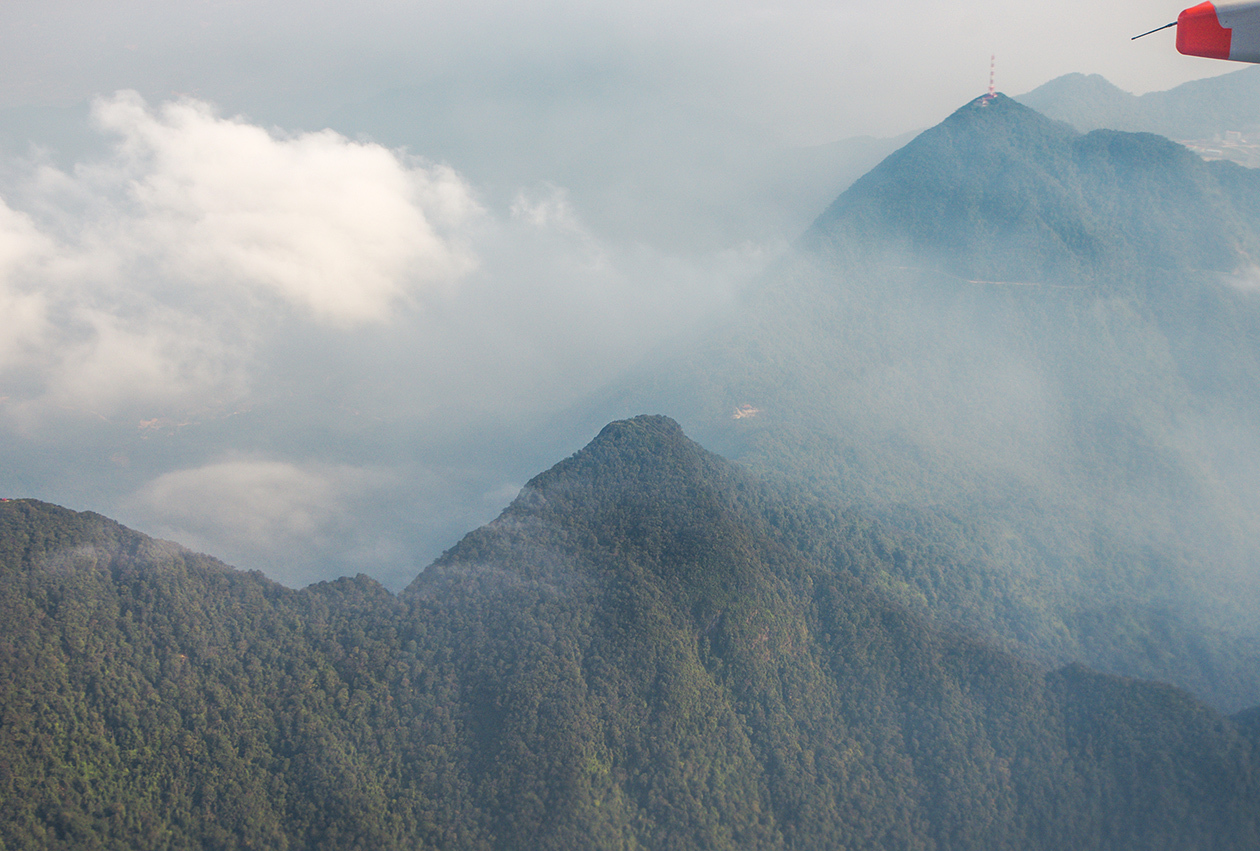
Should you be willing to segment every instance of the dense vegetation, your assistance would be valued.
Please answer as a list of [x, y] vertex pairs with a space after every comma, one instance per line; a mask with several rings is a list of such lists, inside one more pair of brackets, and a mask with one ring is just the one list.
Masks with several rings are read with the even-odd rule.
[[[0, 505], [0, 842], [6, 848], [1011, 848], [1252, 848], [1260, 841], [1259, 739], [1251, 713], [1228, 720], [1176, 688], [1101, 675], [1075, 665], [1050, 673], [923, 618], [873, 589], [889, 568], [887, 532], [786, 487], [767, 485], [692, 443], [665, 417], [640, 417], [610, 425], [587, 448], [533, 480], [499, 519], [468, 536], [396, 598], [364, 576], [293, 591], [91, 516], [25, 500]], [[822, 544], [809, 529], [829, 528]]]
[[1232, 273], [1260, 247], [1256, 216], [1260, 175], [1229, 162], [1205, 162], [1175, 142], [1152, 134], [1096, 130], [1084, 135], [999, 94], [992, 101], [981, 97], [896, 152], [848, 189], [820, 216], [807, 238], [810, 244], [869, 257], [897, 257], [965, 278], [1012, 284], [1092, 285], [1141, 282], [1154, 270], [1179, 273], [1176, 282], [1185, 286], [1185, 272]]
[[[1260, 295], [1251, 258], [1260, 256], [1259, 174], [1227, 163], [1207, 163], [1160, 136], [1103, 131], [1084, 134], [1000, 96], [971, 103], [894, 154], [837, 199], [808, 233], [801, 250], [748, 296], [742, 317], [610, 398], [610, 414], [646, 403], [676, 415], [702, 443], [765, 474], [803, 483], [840, 517], [864, 517], [887, 535], [886, 568], [877, 589], [922, 614], [961, 624], [1019, 655], [1054, 666], [1077, 660], [1110, 672], [1172, 681], [1231, 712], [1260, 702], [1260, 410]], [[828, 555], [823, 531], [813, 528], [816, 556], [843, 569], [842, 558]], [[731, 417], [745, 403], [756, 416]]]
[[[499, 519], [469, 535], [396, 597], [365, 576], [294, 591], [93, 516], [21, 499], [0, 508], [0, 848], [437, 848], [1252, 849], [1260, 841], [1260, 406], [1260, 304], [1246, 265], [1260, 253], [1260, 186], [1246, 169], [1202, 162], [1166, 140], [1145, 134], [1078, 133], [1001, 97], [971, 104], [884, 162], [823, 214], [796, 256], [750, 296], [744, 318], [626, 392], [676, 412], [755, 475], [707, 453], [660, 416], [613, 422], [585, 449], [533, 480]], [[1121, 677], [1116, 672], [1170, 681], [1194, 691]]]

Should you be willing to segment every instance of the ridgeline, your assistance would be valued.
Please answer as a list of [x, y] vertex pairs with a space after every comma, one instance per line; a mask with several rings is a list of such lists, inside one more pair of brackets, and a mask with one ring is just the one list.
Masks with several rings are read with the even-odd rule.
[[[925, 619], [867, 587], [884, 568], [875, 530], [790, 489], [766, 485], [689, 440], [665, 417], [641, 417], [608, 425], [588, 447], [531, 481], [501, 517], [463, 539], [397, 598], [363, 576], [292, 591], [94, 516], [23, 499], [0, 505], [0, 612], [5, 624], [0, 682], [0, 843], [6, 848], [455, 848], [1244, 849], [1260, 841], [1257, 736], [1249, 715], [1231, 721], [1173, 687], [1102, 675], [1077, 666], [1049, 672]], [[807, 552], [813, 526], [829, 528], [829, 554], [849, 569], [825, 566]]]

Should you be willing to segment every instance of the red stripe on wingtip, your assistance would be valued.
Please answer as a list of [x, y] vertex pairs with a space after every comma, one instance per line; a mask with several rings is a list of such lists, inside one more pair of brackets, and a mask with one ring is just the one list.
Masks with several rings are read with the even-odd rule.
[[1205, 2], [1180, 12], [1177, 21], [1176, 47], [1180, 54], [1220, 59], [1229, 59], [1233, 31], [1220, 26], [1215, 8], [1212, 2]]

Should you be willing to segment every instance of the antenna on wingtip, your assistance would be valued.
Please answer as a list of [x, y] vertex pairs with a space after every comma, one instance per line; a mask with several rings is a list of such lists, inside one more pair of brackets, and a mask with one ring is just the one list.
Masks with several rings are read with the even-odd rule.
[[1132, 41], [1177, 25], [1176, 21], [1170, 23], [1141, 34], [1131, 38]]

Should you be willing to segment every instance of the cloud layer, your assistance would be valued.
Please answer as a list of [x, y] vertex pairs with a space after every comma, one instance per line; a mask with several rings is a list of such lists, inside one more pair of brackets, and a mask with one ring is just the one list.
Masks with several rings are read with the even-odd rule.
[[132, 251], [131, 263], [155, 261], [164, 277], [189, 281], [203, 287], [243, 286], [309, 311], [317, 320], [343, 325], [384, 320], [392, 307], [429, 289], [449, 287], [470, 269], [474, 261], [450, 238], [478, 209], [465, 184], [448, 168], [409, 163], [379, 145], [354, 143], [330, 131], [281, 138], [242, 121], [218, 118], [206, 104], [193, 101], [170, 103], [154, 114], [135, 93], [123, 93], [96, 105], [95, 116], [100, 128], [119, 137], [119, 160], [92, 176], [102, 183], [124, 182], [129, 214], [109, 236]]
[[[11, 1], [0, 34], [0, 148], [13, 155], [38, 138], [51, 150], [0, 160], [0, 490], [100, 511], [296, 582], [363, 569], [398, 586], [463, 531], [493, 515], [526, 478], [583, 443], [600, 425], [574, 413], [577, 400], [645, 357], [668, 362], [671, 342], [719, 315], [745, 281], [862, 169], [835, 166], [852, 153], [827, 143], [865, 133], [887, 136], [930, 125], [982, 90], [995, 52], [1001, 89], [1018, 93], [1068, 71], [1104, 72], [1130, 90], [1154, 89], [1231, 68], [1176, 56], [1168, 40], [1126, 38], [1163, 21], [1137, 0], [1104, 7], [1078, 0], [1052, 7], [920, 0], [891, 11], [860, 2], [522, 3], [428, 4], [317, 2], [295, 17], [291, 3]], [[97, 100], [90, 137], [68, 106], [116, 89], [139, 90]], [[607, 416], [639, 413], [608, 402]], [[451, 167], [410, 157], [402, 145]]]
[[0, 304], [4, 309], [0, 370], [21, 372], [25, 393], [8, 401], [87, 407], [108, 417], [129, 403], [221, 398], [241, 392], [241, 353], [255, 346], [268, 323], [292, 317], [341, 329], [389, 322], [395, 310], [420, 310], [428, 300], [445, 298], [476, 265], [462, 230], [480, 214], [470, 189], [451, 169], [407, 159], [378, 145], [354, 142], [329, 131], [288, 136], [215, 114], [207, 104], [183, 99], [152, 110], [132, 91], [96, 102], [93, 112], [97, 127], [116, 141], [112, 157], [65, 172], [44, 163], [30, 170], [7, 192], [20, 211], [0, 200]]
[[97, 101], [93, 127], [111, 144], [105, 156], [60, 168], [45, 156], [7, 164], [0, 192], [0, 460], [20, 474], [21, 492], [106, 513], [296, 584], [361, 569], [401, 585], [460, 533], [492, 516], [528, 476], [588, 438], [585, 423], [536, 441], [548, 418], [730, 303], [733, 290], [771, 256], [759, 246], [682, 257], [599, 234], [586, 224], [565, 188], [545, 183], [521, 187], [497, 211], [454, 169], [330, 131], [290, 134], [219, 115], [207, 104], [186, 98], [151, 107], [132, 91]]
[[404, 558], [402, 548], [387, 538], [372, 538], [377, 529], [359, 524], [353, 504], [393, 485], [388, 472], [340, 465], [304, 464], [270, 460], [237, 459], [163, 473], [143, 486], [130, 500], [129, 510], [152, 521], [152, 532], [231, 561], [255, 561], [249, 566], [264, 569], [274, 578], [293, 585], [303, 585], [320, 578], [326, 566], [284, 556], [321, 550], [339, 555], [345, 573], [359, 567], [377, 567], [376, 561]]

